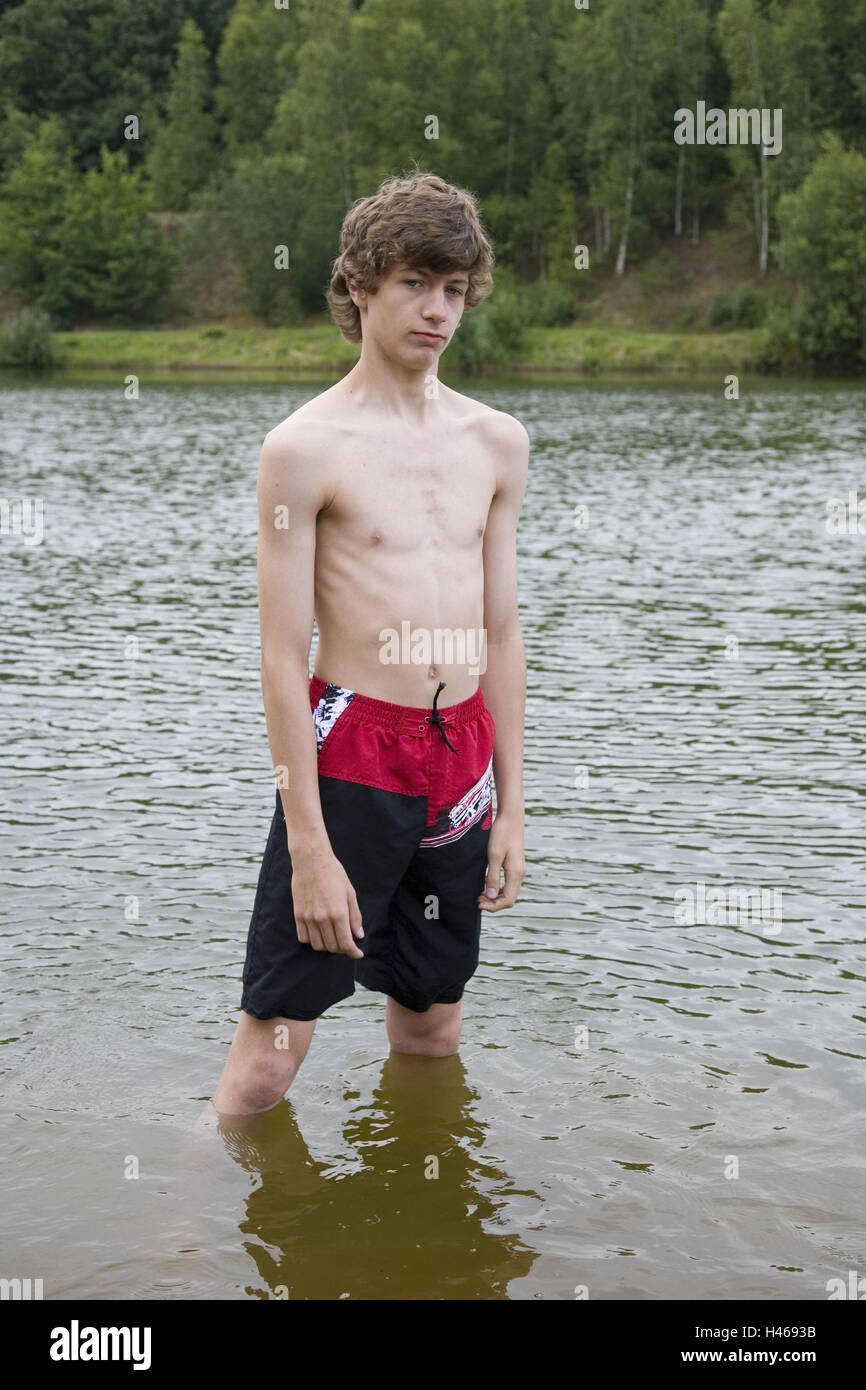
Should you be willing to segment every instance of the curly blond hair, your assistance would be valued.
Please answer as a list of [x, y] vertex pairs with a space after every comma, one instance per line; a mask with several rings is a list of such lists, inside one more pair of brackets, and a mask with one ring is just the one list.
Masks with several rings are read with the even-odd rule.
[[470, 275], [464, 307], [475, 307], [492, 292], [495, 255], [480, 221], [476, 199], [470, 191], [455, 186], [433, 174], [420, 172], [383, 180], [375, 194], [356, 200], [345, 216], [341, 229], [340, 252], [332, 265], [330, 284], [326, 297], [332, 317], [347, 342], [361, 342], [361, 314], [349, 294], [347, 281], [371, 294], [396, 264], [403, 263], [441, 275], [461, 269]]

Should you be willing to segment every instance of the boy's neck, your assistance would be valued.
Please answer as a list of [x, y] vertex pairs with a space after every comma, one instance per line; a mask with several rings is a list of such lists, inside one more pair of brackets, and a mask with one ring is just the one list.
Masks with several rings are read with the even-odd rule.
[[369, 407], [384, 415], [393, 416], [395, 421], [420, 431], [429, 427], [441, 417], [441, 397], [443, 388], [438, 382], [435, 362], [421, 370], [407, 368], [373, 352], [366, 353], [362, 347], [362, 355], [355, 367], [343, 378], [343, 388], [355, 405]]

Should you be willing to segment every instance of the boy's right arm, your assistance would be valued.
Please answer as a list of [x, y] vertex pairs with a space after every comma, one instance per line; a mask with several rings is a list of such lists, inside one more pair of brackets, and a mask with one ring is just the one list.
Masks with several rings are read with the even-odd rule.
[[292, 901], [299, 940], [319, 949], [362, 957], [353, 937], [364, 936], [355, 890], [333, 852], [324, 823], [318, 789], [317, 744], [310, 708], [308, 663], [313, 630], [316, 529], [317, 515], [329, 502], [328, 480], [303, 449], [300, 430], [293, 434], [283, 426], [267, 434], [262, 447], [258, 478], [258, 574], [262, 687], [269, 742], [275, 773], [283, 769], [280, 794], [285, 815], [288, 846], [292, 861]]

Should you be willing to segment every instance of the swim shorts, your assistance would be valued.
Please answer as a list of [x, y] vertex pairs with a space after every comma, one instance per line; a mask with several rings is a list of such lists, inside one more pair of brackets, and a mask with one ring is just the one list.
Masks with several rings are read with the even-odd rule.
[[425, 1013], [434, 1002], [456, 1003], [478, 965], [481, 918], [477, 900], [484, 888], [492, 813], [494, 721], [479, 688], [469, 699], [438, 711], [441, 681], [431, 707], [408, 707], [381, 701], [312, 675], [310, 701], [318, 748], [318, 784], [324, 822], [330, 843], [357, 895], [365, 936], [355, 939], [363, 960], [317, 949], [298, 940], [291, 894], [292, 869], [279, 790], [261, 867], [248, 934], [241, 1009], [254, 1017], [311, 1020], [355, 991], [355, 983], [388, 995], [410, 1010]]

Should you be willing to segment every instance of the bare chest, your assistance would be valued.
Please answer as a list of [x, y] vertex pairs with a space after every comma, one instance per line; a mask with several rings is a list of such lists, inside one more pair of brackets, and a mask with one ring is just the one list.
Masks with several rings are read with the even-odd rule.
[[408, 441], [396, 447], [354, 449], [338, 462], [334, 498], [325, 515], [326, 524], [338, 529], [344, 539], [355, 547], [401, 552], [431, 549], [458, 550], [480, 544], [495, 488], [494, 463], [485, 450], [431, 445], [422, 446]]

